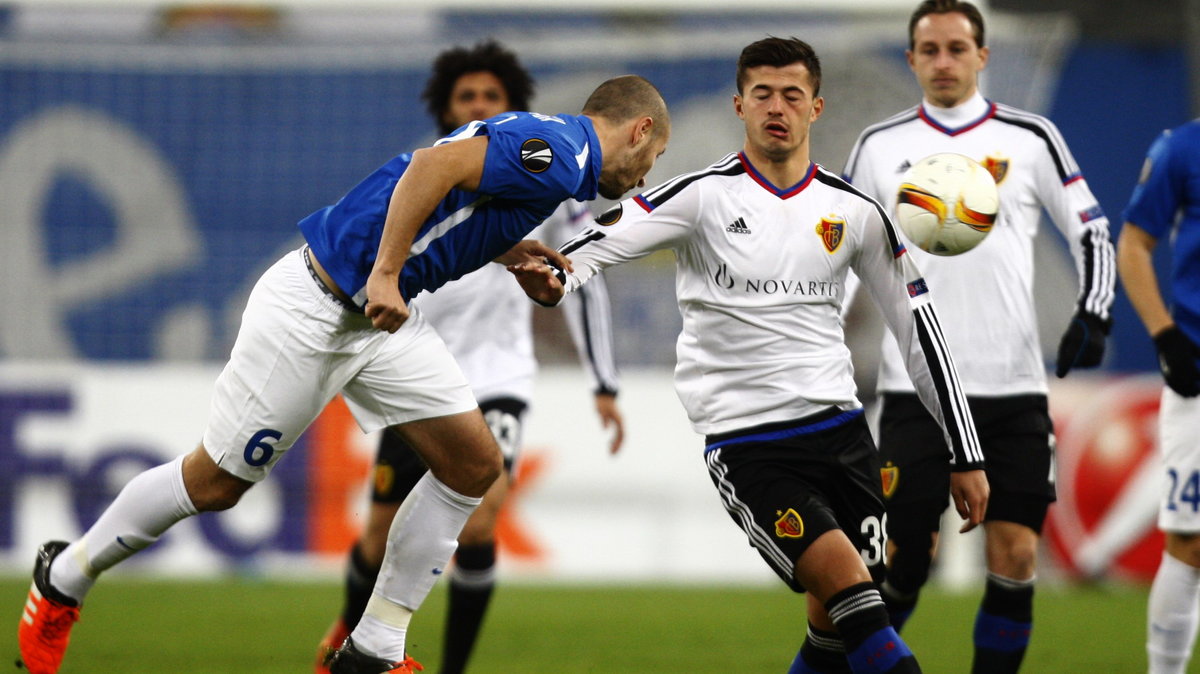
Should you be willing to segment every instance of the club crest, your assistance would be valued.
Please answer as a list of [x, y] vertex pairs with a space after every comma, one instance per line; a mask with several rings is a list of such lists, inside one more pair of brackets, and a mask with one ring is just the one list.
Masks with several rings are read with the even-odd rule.
[[521, 147], [521, 157], [522, 165], [529, 171], [533, 173], [540, 173], [549, 168], [553, 160], [553, 152], [546, 141], [536, 138], [532, 138], [525, 141]]
[[775, 522], [775, 535], [779, 538], [801, 538], [804, 534], [804, 525], [802, 520], [797, 512], [792, 507], [785, 512], [776, 511], [780, 517]]
[[832, 215], [824, 218], [816, 225], [816, 232], [821, 238], [823, 244], [827, 251], [832, 254], [840, 247], [844, 236], [845, 224], [844, 220], [839, 219]]
[[886, 466], [880, 468], [882, 491], [885, 498], [891, 498], [897, 487], [899, 475], [898, 467], [889, 461]]
[[996, 156], [989, 156], [984, 159], [982, 163], [992, 176], [997, 186], [1001, 184], [1006, 177], [1008, 172], [1010, 159]]

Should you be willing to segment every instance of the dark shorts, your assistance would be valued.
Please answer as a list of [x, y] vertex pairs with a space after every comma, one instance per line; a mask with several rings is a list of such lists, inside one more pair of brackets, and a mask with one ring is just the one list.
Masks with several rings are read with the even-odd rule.
[[795, 562], [821, 534], [840, 528], [859, 551], [876, 581], [882, 580], [886, 539], [877, 452], [861, 410], [845, 414], [834, 408], [827, 412], [784, 423], [772, 424], [707, 438], [706, 461], [710, 475], [728, 512], [769, 566], [797, 593], [806, 590], [794, 577]]
[[[1010, 521], [1027, 526], [1040, 534], [1049, 504], [1055, 500], [1053, 431], [1045, 395], [1022, 395], [996, 398], [968, 397], [985, 460], [990, 494], [985, 520], [990, 521]], [[882, 479], [889, 518], [889, 536], [899, 542], [908, 537], [925, 537], [938, 529], [942, 513], [949, 504], [950, 454], [940, 427], [914, 393], [884, 393], [880, 423], [880, 457], [883, 464]]]
[[[372, 481], [372, 501], [376, 503], [398, 503], [404, 500], [427, 470], [425, 463], [400, 435], [390, 430], [384, 431], [380, 440]], [[522, 435], [522, 420], [527, 407], [527, 403], [511, 398], [501, 398], [480, 402], [480, 409], [502, 451], [505, 469], [512, 475], [512, 469], [518, 458]]]

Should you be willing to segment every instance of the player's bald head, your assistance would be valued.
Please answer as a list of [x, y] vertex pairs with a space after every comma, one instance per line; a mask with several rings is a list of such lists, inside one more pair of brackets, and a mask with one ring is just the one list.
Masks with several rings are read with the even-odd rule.
[[649, 117], [653, 120], [652, 134], [657, 138], [670, 130], [670, 120], [666, 103], [657, 88], [646, 79], [636, 75], [624, 75], [607, 80], [594, 91], [583, 106], [582, 113], [590, 117], [600, 118], [616, 127], [636, 118]]

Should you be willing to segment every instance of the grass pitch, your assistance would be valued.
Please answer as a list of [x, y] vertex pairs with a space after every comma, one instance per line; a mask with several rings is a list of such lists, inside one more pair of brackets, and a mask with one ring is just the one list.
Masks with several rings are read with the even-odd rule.
[[[802, 639], [805, 624], [802, 599], [781, 588], [535, 586], [510, 584], [499, 586], [473, 662], [475, 674], [524, 673], [569, 674], [592, 672], [667, 674], [701, 671], [784, 674]], [[104, 579], [91, 594], [60, 674], [104, 673], [291, 674], [310, 672], [314, 648], [340, 604], [340, 587], [331, 583], [290, 583], [256, 580], [209, 582], [134, 581], [122, 576]], [[1084, 588], [1041, 587], [1036, 596], [1034, 637], [1022, 671], [1036, 673], [1102, 672], [1116, 674], [1146, 671], [1143, 642], [1146, 588], [1113, 586]], [[956, 674], [970, 670], [970, 639], [980, 592], [962, 594], [928, 591], [904, 634], [926, 672]], [[439, 586], [416, 617], [410, 631], [409, 650], [432, 674], [437, 668], [445, 593]], [[0, 609], [10, 612], [10, 628], [0, 642], [6, 662], [0, 671], [10, 671], [17, 653], [15, 629], [29, 580], [23, 578], [0, 578]]]

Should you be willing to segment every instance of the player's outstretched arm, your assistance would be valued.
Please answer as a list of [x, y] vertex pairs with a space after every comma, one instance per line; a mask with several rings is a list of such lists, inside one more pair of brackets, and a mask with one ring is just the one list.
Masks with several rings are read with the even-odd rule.
[[565, 289], [557, 274], [557, 270], [549, 265], [542, 262], [524, 262], [507, 266], [507, 270], [513, 273], [525, 293], [536, 302], [544, 306], [555, 306], [560, 302], [565, 294]]
[[965, 471], [956, 471], [951, 473], [951, 493], [957, 513], [965, 521], [959, 532], [965, 533], [973, 529], [982, 522], [986, 514], [986, 510], [990, 492], [990, 488], [984, 470], [977, 469]]
[[537, 240], [531, 239], [526, 239], [519, 242], [493, 261], [506, 266], [516, 265], [524, 262], [539, 263], [548, 263], [567, 272], [572, 272], [573, 268], [569, 259], [557, 250]]

